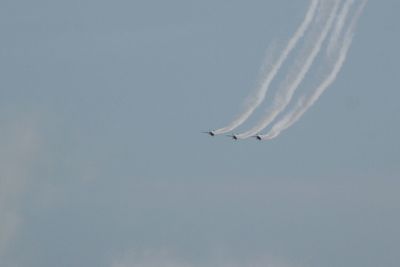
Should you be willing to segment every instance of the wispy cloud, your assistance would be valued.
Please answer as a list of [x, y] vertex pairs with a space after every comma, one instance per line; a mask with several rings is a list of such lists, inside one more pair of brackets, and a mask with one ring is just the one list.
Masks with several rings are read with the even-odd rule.
[[8, 247], [15, 237], [21, 220], [21, 216], [19, 212], [20, 202], [33, 166], [40, 144], [37, 128], [33, 119], [29, 117], [17, 118], [12, 120], [1, 118], [0, 149], [0, 238], [0, 265], [4, 264]]

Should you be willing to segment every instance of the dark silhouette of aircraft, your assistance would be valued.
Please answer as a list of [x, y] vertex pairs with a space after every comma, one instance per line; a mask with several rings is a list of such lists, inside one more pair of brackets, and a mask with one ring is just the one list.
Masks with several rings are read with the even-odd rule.
[[256, 140], [262, 141], [262, 137], [259, 135], [255, 135], [257, 136], [253, 136], [251, 137], [258, 139]]
[[232, 139], [237, 141], [237, 140], [241, 139], [236, 135], [234, 134], [232, 135], [227, 135], [227, 136], [232, 138]]
[[206, 132], [201, 132], [207, 134], [213, 137], [216, 135], [214, 131], [210, 131]]

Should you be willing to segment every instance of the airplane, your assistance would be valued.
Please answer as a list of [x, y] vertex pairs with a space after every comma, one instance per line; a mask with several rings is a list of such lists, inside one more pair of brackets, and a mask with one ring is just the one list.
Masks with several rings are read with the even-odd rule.
[[258, 139], [256, 140], [262, 141], [262, 137], [259, 135], [256, 135], [254, 136], [251, 137]]
[[213, 137], [216, 135], [214, 131], [210, 131], [206, 132], [201, 132], [207, 134]]
[[232, 138], [232, 139], [236, 140], [236, 141], [240, 139], [237, 135], [233, 134], [234, 135], [227, 135], [227, 136]]

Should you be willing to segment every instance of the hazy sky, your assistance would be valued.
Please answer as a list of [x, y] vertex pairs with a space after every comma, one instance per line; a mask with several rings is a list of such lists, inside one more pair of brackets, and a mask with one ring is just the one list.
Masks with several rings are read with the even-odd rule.
[[[225, 137], [211, 138], [199, 132], [224, 126], [239, 112], [243, 100], [257, 84], [267, 47], [273, 43], [280, 49], [295, 30], [305, 14], [309, 1], [279, 0], [230, 1], [152, 0], [68, 0], [1, 0], [0, 6], [0, 266], [15, 267], [92, 266], [117, 267], [252, 266], [285, 267], [350, 267], [400, 266], [400, 127], [399, 18], [400, 4], [398, 0], [370, 0], [360, 21], [348, 59], [336, 81], [302, 119], [278, 138], [269, 142], [250, 140], [235, 142]], [[240, 130], [253, 125], [261, 111]], [[314, 84], [311, 78], [304, 86]]]

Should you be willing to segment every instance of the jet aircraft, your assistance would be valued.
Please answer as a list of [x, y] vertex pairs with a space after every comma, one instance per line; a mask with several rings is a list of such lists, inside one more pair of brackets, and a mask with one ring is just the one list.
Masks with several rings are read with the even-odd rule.
[[233, 134], [234, 135], [227, 135], [227, 136], [232, 138], [232, 139], [236, 140], [236, 141], [240, 139], [237, 135]]
[[257, 136], [251, 136], [253, 137], [260, 141], [262, 141], [262, 137], [259, 135], [255, 135]]
[[206, 132], [201, 132], [207, 134], [213, 137], [216, 135], [214, 131], [210, 131]]

